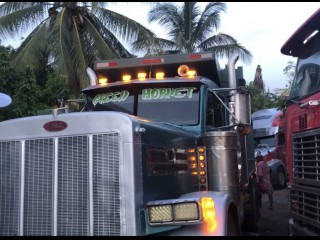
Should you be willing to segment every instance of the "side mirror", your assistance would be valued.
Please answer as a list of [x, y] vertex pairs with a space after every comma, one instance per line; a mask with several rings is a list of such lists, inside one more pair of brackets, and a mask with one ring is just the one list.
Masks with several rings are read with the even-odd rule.
[[2, 93], [0, 93], [0, 107], [5, 107], [11, 104], [12, 100], [10, 96], [6, 94]]
[[240, 121], [240, 124], [249, 125], [251, 125], [251, 98], [249, 92], [245, 91], [241, 91], [243, 92], [237, 92], [235, 95], [235, 113], [236, 119]]

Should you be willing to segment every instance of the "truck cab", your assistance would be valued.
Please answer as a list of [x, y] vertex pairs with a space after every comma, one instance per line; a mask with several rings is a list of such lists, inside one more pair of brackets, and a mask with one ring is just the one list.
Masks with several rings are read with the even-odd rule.
[[190, 54], [178, 54], [149, 57], [97, 61], [92, 69], [86, 68], [91, 84], [82, 92], [87, 96], [84, 111], [68, 113], [67, 105], [53, 111], [53, 115], [43, 115], [0, 122], [0, 149], [5, 153], [0, 156], [0, 172], [5, 180], [0, 189], [4, 194], [0, 200], [0, 213], [8, 216], [13, 221], [0, 221], [0, 235], [139, 235], [196, 235], [203, 236], [240, 235], [242, 224], [255, 222], [254, 215], [255, 203], [253, 175], [254, 165], [253, 135], [251, 125], [250, 95], [245, 86], [237, 86], [235, 66], [238, 56], [234, 55], [228, 61], [228, 78], [224, 87], [221, 71], [212, 52]]

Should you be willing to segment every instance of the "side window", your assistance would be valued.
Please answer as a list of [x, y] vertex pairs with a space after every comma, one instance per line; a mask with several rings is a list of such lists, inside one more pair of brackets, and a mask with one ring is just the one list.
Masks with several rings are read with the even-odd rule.
[[312, 92], [319, 91], [320, 87], [320, 68], [318, 65], [314, 64], [307, 64], [303, 67], [302, 67], [298, 77], [299, 87], [299, 97], [303, 97], [308, 95], [312, 93]]
[[214, 127], [213, 112], [213, 102], [212, 95], [213, 95], [210, 91], [208, 94], [207, 104], [206, 115], [206, 124], [207, 130], [209, 130], [213, 128]]
[[208, 91], [207, 107], [207, 111], [206, 109], [207, 117], [206, 115], [207, 122], [206, 126], [207, 130], [213, 130], [214, 128], [221, 127], [224, 125], [224, 116], [223, 111], [224, 113], [224, 108], [220, 101], [219, 100], [213, 93], [209, 92]]

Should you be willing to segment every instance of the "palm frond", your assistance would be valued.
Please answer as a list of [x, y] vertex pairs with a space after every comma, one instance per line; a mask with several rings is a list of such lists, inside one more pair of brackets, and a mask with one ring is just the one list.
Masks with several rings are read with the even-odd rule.
[[104, 26], [111, 32], [120, 39], [121, 39], [127, 42], [134, 41], [138, 36], [138, 34], [143, 34], [143, 32], [148, 32], [150, 31], [141, 24], [127, 17], [113, 11], [107, 9], [97, 8], [95, 15], [99, 20], [102, 24]]
[[95, 15], [90, 15], [90, 20], [87, 21], [88, 25], [87, 24], [87, 29], [90, 34], [92, 34], [92, 47], [96, 50], [94, 51], [97, 56], [96, 58], [99, 58], [98, 57], [107, 59], [111, 57], [113, 58], [128, 57], [132, 57], [133, 55], [128, 52], [125, 48], [111, 32], [108, 28], [103, 25]]
[[226, 10], [226, 5], [223, 3], [216, 2], [212, 2], [208, 4], [207, 4], [199, 19], [193, 35], [192, 38], [195, 44], [199, 44], [200, 43], [204, 40], [208, 38], [208, 36], [212, 35], [212, 30], [217, 31], [220, 26], [220, 20], [221, 22], [220, 16], [221, 12]]
[[4, 39], [8, 39], [19, 35], [35, 28], [35, 26], [39, 25], [47, 15], [47, 9], [49, 5], [44, 3], [28, 3], [24, 4], [18, 3], [13, 3], [12, 2], [1, 5], [0, 10], [0, 24], [1, 28], [0, 29], [0, 36], [4, 38]]
[[25, 66], [29, 65], [35, 68], [42, 66], [43, 62], [43, 53], [48, 51], [48, 30], [44, 22], [32, 31], [22, 44], [17, 50], [13, 56], [11, 63], [18, 71], [24, 71]]
[[88, 82], [87, 76], [85, 72], [86, 67], [88, 66], [84, 51], [83, 45], [84, 45], [82, 36], [81, 36], [78, 28], [77, 27], [77, 23], [75, 17], [73, 17], [73, 26], [71, 32], [73, 45], [72, 43], [71, 56], [73, 60], [73, 66], [77, 71], [78, 80], [80, 88], [82, 89], [86, 87]]
[[178, 49], [176, 42], [171, 41], [166, 39], [154, 37], [150, 38], [140, 37], [142, 38], [138, 38], [135, 42], [133, 42], [131, 46], [132, 46], [133, 51], [137, 51], [156, 52], [161, 52], [167, 50], [174, 50]]
[[54, 60], [57, 64], [57, 69], [60, 74], [63, 74], [66, 80], [71, 79], [73, 73], [72, 71], [73, 67], [72, 60], [73, 62], [71, 50], [72, 49], [71, 42], [72, 37], [68, 28], [68, 24], [69, 13], [66, 8], [63, 8], [58, 14], [52, 28], [50, 39], [51, 42], [50, 46], [50, 50], [53, 52]]
[[152, 7], [148, 13], [148, 21], [149, 23], [156, 22], [165, 28], [170, 30], [178, 27], [181, 26], [182, 22], [182, 17], [177, 6], [175, 4], [171, 3], [158, 3], [153, 8]]
[[[217, 30], [220, 28], [220, 21], [221, 23], [220, 15], [222, 12], [226, 12], [226, 10], [227, 8], [225, 3], [219, 2], [211, 2], [207, 4], [203, 12], [199, 21], [200, 21], [204, 24], [204, 22], [207, 21], [210, 16], [216, 16], [215, 21], [208, 21], [211, 22], [211, 23], [210, 27], [214, 27], [216, 31]], [[205, 25], [209, 25], [207, 24], [205, 24]]]
[[244, 47], [239, 44], [226, 44], [228, 45], [223, 45], [213, 46], [205, 49], [205, 51], [210, 51], [214, 52], [217, 59], [227, 58], [234, 53], [240, 54], [239, 55], [240, 60], [246, 63], [250, 63], [252, 59], [252, 56], [250, 52]]
[[218, 34], [212, 36], [201, 42], [198, 46], [198, 48], [202, 49], [206, 49], [212, 46], [224, 45], [231, 44], [236, 44], [237, 42], [233, 37], [227, 34], [222, 33], [218, 33]]
[[52, 5], [52, 3], [48, 2], [5, 2], [1, 5], [0, 6], [0, 17], [10, 14], [17, 11], [29, 8], [40, 5], [44, 6], [47, 5]]

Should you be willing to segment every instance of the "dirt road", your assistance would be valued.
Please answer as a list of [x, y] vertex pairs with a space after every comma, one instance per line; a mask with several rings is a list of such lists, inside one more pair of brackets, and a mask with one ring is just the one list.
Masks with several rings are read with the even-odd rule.
[[262, 206], [261, 217], [258, 221], [257, 226], [257, 233], [253, 233], [252, 235], [263, 236], [289, 236], [288, 228], [289, 208], [289, 192], [287, 188], [280, 190], [275, 190], [273, 195], [274, 201], [274, 211], [268, 209], [269, 204], [267, 195], [264, 195], [262, 199]]

